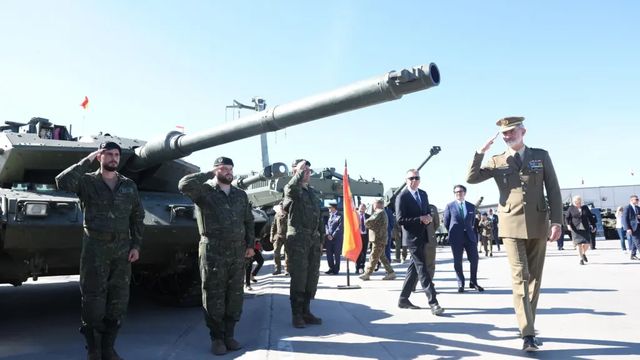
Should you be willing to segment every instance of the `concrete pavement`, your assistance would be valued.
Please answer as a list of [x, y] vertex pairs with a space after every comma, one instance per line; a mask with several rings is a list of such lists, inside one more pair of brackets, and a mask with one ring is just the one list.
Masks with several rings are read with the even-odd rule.
[[[323, 259], [317, 299], [312, 302], [313, 313], [323, 318], [324, 324], [295, 330], [291, 325], [287, 276], [271, 276], [273, 261], [267, 261], [252, 291], [245, 293], [244, 312], [237, 331], [237, 339], [245, 346], [242, 350], [219, 357], [210, 355], [208, 333], [199, 308], [168, 308], [134, 291], [128, 316], [116, 345], [120, 354], [127, 359], [232, 359], [423, 359], [484, 357], [488, 358], [597, 359], [640, 359], [640, 311], [637, 305], [640, 298], [640, 261], [632, 261], [619, 248], [618, 240], [601, 241], [597, 250], [588, 252], [589, 264], [582, 267], [570, 244], [565, 243], [565, 251], [558, 251], [554, 244], [549, 244], [536, 323], [539, 336], [544, 342], [540, 352], [529, 354], [522, 353], [512, 302], [509, 270], [505, 252], [495, 252], [493, 257], [481, 256], [478, 282], [487, 290], [483, 293], [470, 290], [458, 295], [449, 247], [439, 247], [435, 281], [440, 304], [446, 309], [445, 316], [435, 317], [429, 311], [424, 293], [419, 291], [411, 295], [411, 301], [425, 309], [407, 310], [396, 307], [407, 263], [393, 265], [399, 276], [397, 280], [381, 281], [382, 271], [365, 283], [352, 274], [351, 283], [361, 285], [360, 289], [341, 290], [337, 286], [346, 284], [345, 262], [338, 276], [323, 275], [328, 266]], [[18, 287], [0, 286], [0, 359], [81, 359], [84, 354], [82, 339], [77, 330], [79, 318], [79, 295], [76, 276], [47, 278]]]

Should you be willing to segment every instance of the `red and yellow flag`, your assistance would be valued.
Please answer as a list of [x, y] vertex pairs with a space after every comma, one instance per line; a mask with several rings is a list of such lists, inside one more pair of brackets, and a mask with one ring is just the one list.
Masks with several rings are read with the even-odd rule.
[[342, 255], [355, 263], [361, 251], [362, 245], [361, 235], [360, 235], [358, 218], [353, 206], [353, 199], [351, 194], [346, 160], [345, 161], [345, 167], [343, 177], [343, 205], [344, 233]]
[[87, 96], [85, 96], [84, 99], [80, 105], [82, 107], [86, 110], [88, 106], [89, 100]]

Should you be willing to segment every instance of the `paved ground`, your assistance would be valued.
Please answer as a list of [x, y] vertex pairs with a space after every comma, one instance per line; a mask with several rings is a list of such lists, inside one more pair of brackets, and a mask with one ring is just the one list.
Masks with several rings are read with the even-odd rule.
[[[288, 277], [262, 275], [252, 291], [246, 294], [244, 313], [238, 329], [238, 338], [245, 346], [243, 350], [216, 358], [275, 359], [415, 359], [483, 357], [487, 358], [600, 359], [640, 359], [640, 261], [632, 261], [618, 247], [618, 241], [599, 241], [598, 250], [589, 252], [589, 265], [581, 266], [570, 244], [561, 252], [549, 246], [537, 321], [539, 336], [545, 342], [542, 351], [529, 355], [521, 352], [511, 297], [510, 276], [504, 252], [496, 252], [492, 258], [480, 257], [479, 282], [487, 290], [483, 293], [470, 291], [458, 295], [449, 248], [439, 248], [435, 282], [441, 305], [447, 309], [444, 317], [433, 317], [427, 309], [426, 296], [422, 293], [414, 293], [410, 299], [425, 310], [403, 310], [395, 307], [403, 279], [381, 282], [382, 274], [372, 277], [373, 281], [363, 282], [352, 275], [352, 283], [362, 285], [361, 289], [341, 290], [336, 286], [346, 284], [346, 275], [330, 276], [322, 274], [317, 297], [313, 304], [314, 313], [324, 319], [324, 325], [298, 329], [291, 328], [288, 295]], [[16, 287], [0, 286], [0, 359], [83, 359], [82, 339], [77, 331], [79, 316], [79, 297], [77, 277], [54, 277]], [[151, 301], [142, 294], [135, 293], [118, 344], [119, 352], [127, 359], [195, 359], [214, 358], [208, 351], [210, 345], [200, 308], [168, 308]], [[404, 275], [406, 264], [393, 264], [399, 275]], [[261, 273], [268, 274], [274, 269], [270, 260]], [[328, 269], [324, 260], [321, 271]]]

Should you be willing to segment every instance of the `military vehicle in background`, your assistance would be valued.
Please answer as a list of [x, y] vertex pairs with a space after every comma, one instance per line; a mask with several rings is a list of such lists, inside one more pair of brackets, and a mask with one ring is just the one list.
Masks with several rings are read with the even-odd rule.
[[[74, 138], [66, 127], [42, 118], [35, 118], [27, 123], [8, 122], [0, 128], [0, 269], [0, 283], [19, 285], [30, 277], [37, 281], [39, 276], [77, 274], [81, 244], [83, 219], [79, 201], [75, 194], [57, 190], [54, 179], [57, 174], [95, 150], [101, 142], [112, 141], [122, 147], [120, 172], [135, 181], [139, 189], [145, 211], [145, 231], [141, 257], [132, 270], [134, 281], [168, 296], [180, 303], [188, 303], [198, 298], [197, 244], [199, 237], [193, 214], [194, 204], [177, 190], [178, 181], [185, 175], [199, 171], [198, 167], [180, 159], [196, 151], [360, 108], [398, 99], [407, 94], [439, 85], [440, 75], [435, 63], [418, 67], [389, 72], [384, 75], [272, 108], [192, 135], [173, 131], [158, 139], [147, 142], [108, 134]], [[260, 233], [265, 222], [256, 221], [256, 233]]]
[[[394, 214], [395, 212], [395, 202], [396, 198], [404, 188], [406, 185], [406, 181], [396, 188], [390, 188], [385, 194], [385, 206], [391, 209]], [[436, 155], [441, 151], [441, 146], [433, 146], [430, 150], [429, 156], [415, 169], [419, 172], [431, 158]]]

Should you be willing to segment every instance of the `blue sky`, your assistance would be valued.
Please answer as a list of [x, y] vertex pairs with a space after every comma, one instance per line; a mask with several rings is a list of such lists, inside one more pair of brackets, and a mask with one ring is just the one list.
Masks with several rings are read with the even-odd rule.
[[[156, 138], [182, 124], [188, 134], [231, 121], [238, 115], [224, 109], [235, 99], [247, 102], [255, 95], [263, 96], [271, 107], [394, 70], [434, 62], [441, 69], [441, 85], [394, 101], [268, 134], [271, 160], [290, 163], [293, 158], [307, 157], [315, 167], [341, 168], [346, 157], [353, 177], [382, 179], [386, 187], [402, 184], [405, 170], [420, 164], [433, 144], [443, 149], [424, 169], [422, 187], [429, 193], [431, 202], [441, 208], [453, 198], [452, 185], [464, 181], [473, 152], [496, 132], [495, 120], [507, 115], [526, 116], [526, 144], [550, 151], [562, 187], [588, 186], [637, 184], [640, 168], [634, 154], [638, 141], [640, 38], [640, 3], [633, 1], [449, 1], [328, 1], [320, 2], [280, 1], [173, 1], [4, 1], [0, 3], [0, 120], [23, 121], [38, 115], [61, 124], [72, 124], [74, 136], [105, 131], [119, 136], [144, 139]], [[261, 167], [258, 136], [193, 154], [187, 160], [208, 169], [217, 155], [233, 157], [237, 174]], [[494, 182], [469, 186], [468, 200], [484, 196], [488, 204], [498, 200]], [[78, 106], [85, 95], [91, 100], [87, 112]], [[505, 147], [499, 140], [489, 153], [501, 153]]]

